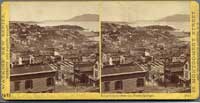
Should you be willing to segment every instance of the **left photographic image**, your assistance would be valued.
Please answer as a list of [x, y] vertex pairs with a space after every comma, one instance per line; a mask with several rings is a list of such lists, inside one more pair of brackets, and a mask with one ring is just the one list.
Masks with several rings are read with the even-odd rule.
[[65, 1], [55, 2], [51, 1], [43, 2], [39, 1], [25, 2], [19, 1], [21, 2], [9, 2], [9, 21], [10, 43], [10, 93], [49, 93], [56, 92], [54, 93], [95, 92], [99, 92], [99, 32], [99, 11], [98, 2], [63, 2]]

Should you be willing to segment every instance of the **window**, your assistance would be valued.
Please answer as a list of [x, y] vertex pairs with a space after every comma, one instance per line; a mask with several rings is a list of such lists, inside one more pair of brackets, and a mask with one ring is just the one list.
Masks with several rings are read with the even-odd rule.
[[123, 88], [123, 82], [121, 81], [116, 81], [115, 84], [115, 90], [122, 90]]
[[20, 90], [20, 82], [18, 81], [16, 82], [14, 82], [14, 91], [16, 91]]
[[105, 85], [104, 91], [109, 91], [110, 89], [110, 82], [104, 82], [104, 87]]
[[98, 64], [95, 64], [95, 69], [98, 69]]
[[188, 74], [189, 73], [185, 72], [185, 78], [188, 78]]
[[138, 80], [137, 78], [137, 87], [143, 87], [144, 85], [144, 79], [143, 78], [139, 78]]
[[25, 89], [32, 89], [33, 87], [33, 81], [31, 80], [26, 80], [25, 83]]
[[185, 64], [185, 69], [188, 69], [188, 64]]
[[47, 84], [45, 85], [49, 86], [53, 86], [54, 84], [54, 79], [52, 78], [48, 78], [46, 82]]
[[100, 72], [96, 71], [95, 72], [95, 78], [97, 78], [98, 77], [98, 73]]
[[189, 75], [188, 71], [185, 71], [184, 74], [185, 74], [185, 78], [188, 79], [189, 79]]

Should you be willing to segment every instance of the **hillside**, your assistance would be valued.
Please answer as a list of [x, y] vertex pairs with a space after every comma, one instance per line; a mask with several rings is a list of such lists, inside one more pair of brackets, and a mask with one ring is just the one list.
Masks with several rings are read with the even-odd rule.
[[112, 51], [112, 50], [114, 51], [122, 49], [126, 49], [130, 48], [146, 46], [148, 47], [149, 44], [153, 44], [152, 45], [159, 43], [164, 43], [166, 44], [172, 42], [176, 39], [174, 35], [169, 32], [171, 32], [175, 29], [169, 26], [160, 26], [156, 25], [143, 27], [132, 27], [128, 25], [122, 25], [114, 23], [107, 23], [103, 22], [102, 25], [103, 45], [102, 43], [104, 51], [108, 51], [106, 50]]
[[99, 21], [99, 16], [96, 14], [82, 14], [84, 15], [76, 16], [66, 21]]
[[165, 17], [157, 21], [165, 21], [178, 22], [187, 22], [185, 21], [189, 22], [190, 18], [190, 16], [185, 14], [175, 14], [177, 15], [173, 15]]
[[81, 47], [84, 42], [88, 40], [88, 39], [85, 35], [80, 32], [84, 30], [83, 27], [67, 25], [53, 26], [41, 27], [37, 25], [33, 25], [24, 23], [10, 23], [10, 27], [11, 43], [11, 49], [14, 51], [34, 50], [36, 51], [51, 47], [53, 47], [59, 49], [67, 49], [73, 47], [71, 46]]

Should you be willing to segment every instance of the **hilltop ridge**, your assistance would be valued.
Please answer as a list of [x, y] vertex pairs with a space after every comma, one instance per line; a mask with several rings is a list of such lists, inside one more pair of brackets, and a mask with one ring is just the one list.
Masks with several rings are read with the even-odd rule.
[[190, 20], [190, 16], [186, 14], [177, 14], [169, 16], [163, 18], [157, 21], [174, 21], [178, 22], [189, 21]]
[[95, 14], [85, 14], [77, 16], [76, 16], [72, 18], [67, 20], [68, 21], [99, 21], [99, 15]]

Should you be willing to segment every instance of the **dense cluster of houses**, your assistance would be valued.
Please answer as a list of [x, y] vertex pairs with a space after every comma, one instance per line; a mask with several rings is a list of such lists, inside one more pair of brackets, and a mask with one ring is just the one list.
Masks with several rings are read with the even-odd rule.
[[12, 52], [11, 55], [11, 63], [10, 65], [11, 69], [11, 73], [10, 77], [11, 81], [11, 92], [42, 92], [40, 93], [49, 92], [63, 92], [61, 91], [56, 91], [56, 86], [80, 86], [78, 85], [86, 86], [90, 86], [95, 88], [95, 90], [90, 90], [93, 91], [98, 91], [99, 83], [99, 75], [98, 58], [96, 54], [84, 55], [61, 55], [53, 48], [47, 48], [49, 49], [39, 51], [34, 53], [29, 51], [23, 52]]
[[[186, 89], [190, 89], [190, 61], [189, 56], [185, 52], [183, 53], [178, 52], [179, 55], [168, 56], [167, 58], [156, 58], [151, 54], [149, 49], [138, 47], [140, 48], [135, 48], [130, 51], [129, 53], [117, 52], [110, 52], [108, 53], [104, 52], [102, 57], [103, 61], [102, 73], [101, 78], [102, 84], [102, 91], [105, 92], [128, 93], [143, 92], [147, 91], [145, 89], [152, 84], [155, 86], [168, 87], [182, 87]], [[153, 89], [152, 92], [154, 92]]]

